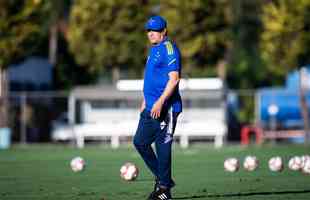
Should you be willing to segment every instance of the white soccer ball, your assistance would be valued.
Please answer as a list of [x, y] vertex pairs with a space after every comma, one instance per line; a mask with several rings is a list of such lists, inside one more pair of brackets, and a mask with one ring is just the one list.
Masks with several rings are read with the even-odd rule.
[[310, 155], [303, 155], [302, 157], [301, 155], [302, 164], [301, 168], [303, 168], [307, 160], [310, 160]]
[[308, 175], [310, 175], [310, 159], [306, 159], [302, 169], [301, 170], [302, 172]]
[[79, 157], [76, 157], [72, 159], [70, 163], [70, 165], [71, 169], [75, 172], [79, 172], [83, 170], [85, 167], [85, 162], [83, 158]]
[[297, 171], [301, 169], [302, 167], [302, 163], [303, 165], [301, 157], [297, 156], [294, 156], [289, 160], [288, 165], [289, 169], [294, 170], [292, 171]]
[[235, 172], [239, 170], [239, 160], [236, 158], [227, 158], [226, 160], [225, 158], [224, 165], [224, 169], [227, 171], [231, 172]]
[[132, 181], [136, 179], [138, 177], [139, 171], [138, 167], [135, 164], [128, 162], [123, 165], [122, 166], [120, 169], [120, 174], [121, 178], [127, 181]]
[[248, 171], [254, 171], [258, 166], [259, 162], [256, 156], [246, 156], [244, 160], [243, 165], [244, 169]]
[[270, 170], [273, 171], [277, 172], [282, 171], [284, 167], [283, 164], [282, 158], [278, 156], [270, 158], [268, 163], [269, 167]]

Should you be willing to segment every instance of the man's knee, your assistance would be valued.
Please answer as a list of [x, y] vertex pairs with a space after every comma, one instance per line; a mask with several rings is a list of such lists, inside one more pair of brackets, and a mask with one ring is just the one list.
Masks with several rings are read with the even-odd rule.
[[142, 148], [142, 147], [146, 145], [144, 144], [143, 144], [142, 140], [138, 137], [135, 135], [133, 139], [133, 145], [134, 145], [136, 149]]
[[146, 142], [146, 141], [138, 137], [134, 137], [133, 140], [133, 144], [138, 151], [145, 151], [150, 148], [151, 148], [151, 144], [147, 143]]

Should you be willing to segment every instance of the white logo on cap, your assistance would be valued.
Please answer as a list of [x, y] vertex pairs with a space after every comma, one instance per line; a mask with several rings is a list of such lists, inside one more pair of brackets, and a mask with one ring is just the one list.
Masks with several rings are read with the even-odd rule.
[[149, 22], [151, 24], [156, 21], [154, 19], [150, 19]]

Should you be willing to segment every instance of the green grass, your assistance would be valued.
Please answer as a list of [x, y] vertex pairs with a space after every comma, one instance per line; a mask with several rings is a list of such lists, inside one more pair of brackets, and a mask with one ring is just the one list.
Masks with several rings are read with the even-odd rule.
[[[25, 147], [19, 146], [14, 146], [9, 150], [0, 150], [0, 200], [30, 199], [34, 200], [38, 199], [51, 200], [122, 200], [144, 200], [152, 189], [153, 185], [152, 176], [145, 167], [142, 161], [133, 148], [125, 147], [116, 150], [101, 146], [88, 146], [84, 149], [79, 150], [68, 146], [50, 145], [30, 145]], [[267, 161], [270, 157], [276, 155], [282, 156], [286, 163], [291, 155], [310, 154], [310, 146], [298, 145], [265, 146], [259, 147], [242, 148], [238, 146], [231, 146], [220, 149], [200, 145], [192, 147], [187, 150], [183, 150], [178, 147], [174, 149], [173, 160], [173, 173], [177, 186], [173, 189], [174, 199], [218, 199], [245, 199], [252, 200], [256, 199], [281, 200], [295, 199], [304, 200], [310, 199], [310, 177], [298, 172], [294, 172], [287, 169], [279, 173], [268, 171]], [[256, 155], [260, 161], [259, 169], [253, 172], [247, 172], [242, 169], [235, 173], [223, 172], [223, 159], [233, 156], [242, 159], [248, 154]], [[120, 179], [119, 172], [120, 166], [127, 161], [135, 162], [141, 170], [138, 179], [132, 182], [126, 182]], [[73, 156], [81, 156], [86, 160], [87, 164], [86, 170], [81, 173], [73, 173], [68, 165]]]

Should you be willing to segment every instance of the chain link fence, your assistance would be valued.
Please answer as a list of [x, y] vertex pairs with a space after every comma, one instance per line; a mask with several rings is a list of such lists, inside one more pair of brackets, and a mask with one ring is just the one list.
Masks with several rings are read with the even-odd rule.
[[[65, 124], [67, 119], [69, 94], [65, 92], [11, 92], [9, 96], [9, 123], [12, 134], [12, 141], [16, 143], [26, 143], [51, 142], [51, 134], [54, 126], [61, 121]], [[229, 90], [226, 94], [227, 105], [226, 116], [226, 120], [228, 129], [227, 136], [227, 141], [240, 142], [240, 132], [242, 128], [247, 125], [260, 125], [262, 122], [261, 113], [263, 108], [258, 99], [258, 91], [254, 90]], [[281, 127], [281, 121], [276, 121], [276, 127]], [[299, 119], [300, 124], [304, 123], [301, 115]], [[269, 120], [269, 117], [264, 123], [275, 122]], [[297, 110], [299, 105], [295, 105]], [[299, 99], [298, 96], [293, 98]], [[291, 102], [287, 102], [288, 106]], [[299, 129], [303, 129], [302, 125]], [[270, 129], [267, 125], [267, 130]]]

